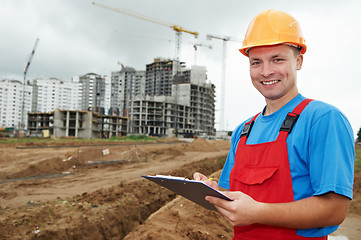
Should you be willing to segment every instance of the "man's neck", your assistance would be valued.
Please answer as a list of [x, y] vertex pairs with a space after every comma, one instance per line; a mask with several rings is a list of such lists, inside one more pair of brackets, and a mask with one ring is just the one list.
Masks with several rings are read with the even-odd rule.
[[280, 109], [290, 101], [299, 94], [297, 90], [293, 93], [278, 99], [273, 100], [271, 99], [265, 99], [267, 105], [265, 110], [264, 113], [265, 116], [270, 115]]

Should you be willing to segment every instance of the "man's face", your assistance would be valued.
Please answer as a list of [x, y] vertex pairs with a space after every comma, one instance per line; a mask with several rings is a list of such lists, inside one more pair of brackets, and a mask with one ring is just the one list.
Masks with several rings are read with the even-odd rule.
[[280, 44], [281, 45], [254, 47], [249, 50], [250, 74], [253, 84], [258, 91], [268, 100], [276, 100], [281, 99], [288, 101], [295, 97], [298, 93], [296, 82], [297, 78], [296, 71], [301, 69], [303, 60], [303, 56], [297, 53], [294, 48], [286, 45]]

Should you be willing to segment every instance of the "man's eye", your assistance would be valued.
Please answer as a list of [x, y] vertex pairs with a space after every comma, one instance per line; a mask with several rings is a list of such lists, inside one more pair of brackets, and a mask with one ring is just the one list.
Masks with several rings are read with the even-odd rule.
[[277, 63], [282, 61], [284, 60], [280, 58], [275, 58], [277, 59], [273, 59], [275, 60], [273, 61]]
[[259, 62], [253, 62], [252, 61], [251, 66], [255, 66], [259, 64]]

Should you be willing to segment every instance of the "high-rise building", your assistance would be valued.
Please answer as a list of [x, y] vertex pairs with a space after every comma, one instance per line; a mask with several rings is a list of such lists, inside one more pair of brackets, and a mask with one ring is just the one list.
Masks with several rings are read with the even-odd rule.
[[103, 106], [99, 106], [104, 108], [104, 113], [102, 112], [103, 116], [105, 114], [107, 115], [109, 111], [110, 107], [111, 99], [111, 78], [104, 76], [105, 86], [104, 97], [104, 101]]
[[[190, 107], [190, 115], [189, 120], [193, 131], [197, 134], [201, 133], [212, 134], [215, 132], [214, 126], [215, 120], [215, 85], [207, 82], [206, 68], [202, 66], [193, 66], [189, 69], [183, 71], [180, 77], [181, 83], [177, 84], [173, 84], [172, 89], [172, 96], [178, 104], [185, 105]], [[176, 127], [182, 130], [181, 125]]]
[[110, 93], [109, 87], [110, 89], [109, 81], [107, 81], [105, 76], [101, 76], [97, 74], [93, 73], [89, 73], [79, 77], [79, 81], [82, 85], [82, 91], [81, 110], [90, 110], [95, 112], [99, 112], [103, 114], [105, 113], [105, 106], [109, 106], [108, 100], [111, 100], [106, 98], [106, 93]]
[[[26, 129], [27, 113], [31, 111], [32, 101], [32, 86], [27, 84], [24, 86], [20, 81], [16, 80], [0, 80], [0, 126], [9, 127], [22, 128], [21, 124], [23, 123]], [[24, 112], [22, 115], [22, 108], [24, 105]], [[23, 90], [25, 91], [23, 95]]]
[[83, 86], [83, 85], [79, 80], [79, 76], [73, 76], [72, 79], [71, 84], [72, 82], [71, 97], [70, 105], [68, 109], [71, 110], [81, 110], [82, 96], [83, 90], [82, 92]]
[[64, 81], [54, 78], [41, 78], [33, 80], [33, 97], [32, 112], [50, 112], [56, 109], [67, 110], [81, 110], [82, 90], [82, 83], [80, 83], [78, 77], [74, 77], [71, 82]]
[[180, 62], [171, 59], [155, 58], [154, 62], [146, 65], [146, 77], [145, 94], [151, 96], [172, 96], [172, 86], [175, 74], [176, 74], [177, 70], [181, 71], [181, 66]]
[[33, 82], [33, 103], [32, 112], [50, 112], [56, 109], [71, 109], [73, 98], [73, 94], [74, 84], [70, 82], [66, 82], [55, 78], [44, 78], [40, 79], [35, 79]]
[[110, 105], [113, 111], [120, 113], [118, 115], [124, 116], [128, 117], [132, 108], [133, 99], [145, 96], [145, 71], [137, 71], [133, 68], [129, 67], [122, 67], [121, 71], [112, 72], [111, 81], [111, 98]]

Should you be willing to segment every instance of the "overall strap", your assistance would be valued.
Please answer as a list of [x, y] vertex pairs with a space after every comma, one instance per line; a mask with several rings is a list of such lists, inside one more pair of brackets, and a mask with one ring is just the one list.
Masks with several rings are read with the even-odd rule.
[[277, 140], [286, 140], [288, 136], [289, 132], [290, 134], [294, 125], [298, 119], [299, 116], [307, 105], [312, 101], [314, 100], [312, 99], [304, 99], [300, 104], [296, 106], [292, 112], [288, 113], [284, 121], [283, 122], [279, 131], [279, 136], [278, 134]]
[[242, 130], [240, 138], [240, 142], [244, 143], [246, 142], [249, 135], [254, 124], [255, 120], [258, 116], [260, 113], [256, 114], [249, 122], [245, 123], [245, 124]]

